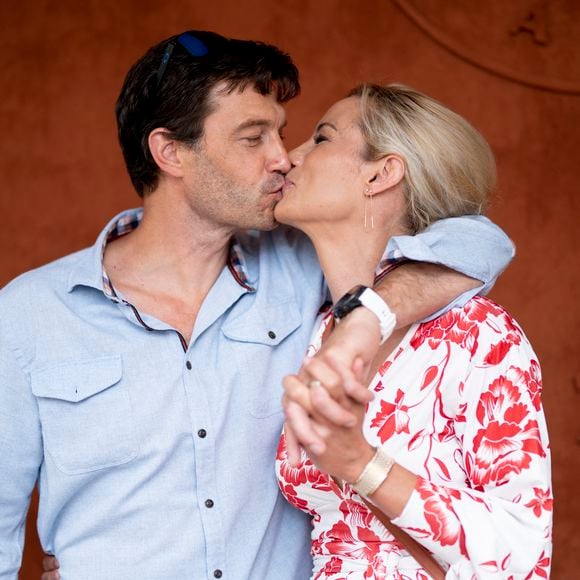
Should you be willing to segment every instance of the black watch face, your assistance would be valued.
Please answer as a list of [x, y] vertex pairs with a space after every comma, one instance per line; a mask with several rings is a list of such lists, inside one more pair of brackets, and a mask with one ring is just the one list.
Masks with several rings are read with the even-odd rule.
[[342, 297], [336, 304], [334, 308], [334, 317], [339, 320], [345, 317], [349, 313], [356, 308], [362, 306], [360, 299], [360, 295], [365, 291], [366, 287], [364, 286], [358, 286]]

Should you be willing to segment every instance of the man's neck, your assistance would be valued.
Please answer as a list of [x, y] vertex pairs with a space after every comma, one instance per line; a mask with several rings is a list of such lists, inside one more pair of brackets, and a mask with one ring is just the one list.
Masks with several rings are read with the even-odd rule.
[[197, 313], [203, 301], [220, 274], [227, 262], [232, 233], [231, 229], [219, 226], [195, 214], [189, 206], [174, 199], [156, 194], [145, 200], [143, 217], [139, 227], [132, 232], [108, 244], [104, 257], [104, 268], [115, 289], [142, 312], [152, 315], [176, 328], [189, 340]]

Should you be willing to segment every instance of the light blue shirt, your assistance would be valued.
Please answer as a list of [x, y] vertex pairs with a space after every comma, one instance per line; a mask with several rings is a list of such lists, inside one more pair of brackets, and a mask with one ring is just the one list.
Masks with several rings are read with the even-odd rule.
[[[25, 517], [34, 483], [38, 481], [40, 496], [38, 527], [43, 549], [59, 556], [62, 580], [117, 580], [256, 579], [297, 580], [309, 578], [312, 566], [309, 554], [309, 523], [305, 515], [291, 507], [279, 496], [274, 471], [274, 457], [283, 421], [280, 403], [282, 377], [298, 368], [326, 291], [312, 245], [302, 234], [284, 228], [243, 239], [239, 268], [225, 267], [201, 307], [189, 345], [184, 348], [178, 334], [167, 325], [104, 293], [102, 250], [117, 217], [103, 231], [94, 246], [19, 277], [0, 292], [0, 579], [16, 579], [21, 560]], [[417, 237], [407, 257], [445, 263], [482, 280], [484, 292], [513, 256], [512, 244], [499, 229], [484, 218], [449, 219], [445, 237], [428, 233]], [[408, 238], [396, 238], [388, 249], [394, 257], [407, 256]]]

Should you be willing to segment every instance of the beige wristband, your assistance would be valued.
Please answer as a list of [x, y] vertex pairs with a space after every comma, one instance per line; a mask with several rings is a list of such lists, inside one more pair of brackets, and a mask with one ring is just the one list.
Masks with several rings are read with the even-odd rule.
[[377, 447], [374, 456], [365, 467], [358, 478], [351, 486], [360, 495], [364, 497], [368, 497], [374, 493], [387, 478], [395, 462], [393, 458], [389, 456], [379, 447]]

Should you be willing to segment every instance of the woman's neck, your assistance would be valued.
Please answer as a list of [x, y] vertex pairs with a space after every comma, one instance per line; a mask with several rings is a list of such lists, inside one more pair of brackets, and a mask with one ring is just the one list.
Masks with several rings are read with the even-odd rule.
[[360, 225], [345, 224], [341, 227], [335, 224], [330, 227], [320, 229], [308, 233], [314, 245], [334, 303], [355, 285], [362, 284], [372, 287], [377, 266], [384, 252], [389, 239], [393, 235], [400, 233], [381, 228], [362, 232]]

